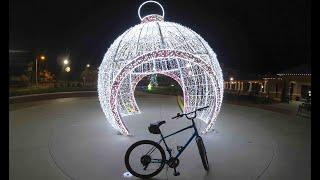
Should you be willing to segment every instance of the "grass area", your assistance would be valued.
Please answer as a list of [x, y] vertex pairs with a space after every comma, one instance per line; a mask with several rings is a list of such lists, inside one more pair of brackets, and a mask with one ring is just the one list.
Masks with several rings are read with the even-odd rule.
[[54, 87], [48, 88], [41, 88], [31, 87], [29, 88], [21, 88], [13, 90], [9, 90], [9, 97], [14, 96], [26, 95], [33, 94], [49, 93], [62, 92], [82, 91], [94, 91], [98, 89], [95, 87], [64, 87], [52, 88]]

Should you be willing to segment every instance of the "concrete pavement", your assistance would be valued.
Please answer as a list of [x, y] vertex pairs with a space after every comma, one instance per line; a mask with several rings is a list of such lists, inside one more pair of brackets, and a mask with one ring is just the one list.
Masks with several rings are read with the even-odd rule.
[[[135, 136], [129, 137], [118, 135], [106, 121], [96, 97], [67, 98], [27, 103], [21, 103], [10, 105], [9, 133], [10, 141], [9, 148], [10, 158], [10, 179], [14, 180], [27, 179], [81, 179], [85, 180], [120, 179], [128, 179], [123, 177], [123, 173], [127, 171], [124, 164], [124, 155], [128, 147], [137, 140], [150, 139], [157, 140], [159, 136], [148, 133], [147, 127], [151, 121], [166, 120], [167, 124], [160, 126], [165, 135], [191, 123], [184, 119], [170, 120], [179, 110], [175, 96], [144, 94], [137, 94], [137, 102], [142, 111], [142, 114], [124, 117], [128, 127]], [[298, 119], [278, 113], [249, 107], [227, 104], [223, 104], [214, 132], [203, 136], [211, 169], [208, 174], [203, 169], [195, 142], [191, 144], [181, 157], [178, 169], [180, 176], [174, 177], [170, 168], [167, 173], [165, 169], [155, 178], [157, 179], [175, 179], [209, 179], [226, 180], [266, 179], [270, 180], [277, 179], [303, 180], [311, 179], [311, 161], [310, 148], [311, 142], [310, 119]], [[169, 141], [169, 145], [183, 145], [192, 131], [188, 131], [175, 136]], [[196, 123], [201, 128], [204, 124]], [[137, 179], [133, 177], [129, 179]]]

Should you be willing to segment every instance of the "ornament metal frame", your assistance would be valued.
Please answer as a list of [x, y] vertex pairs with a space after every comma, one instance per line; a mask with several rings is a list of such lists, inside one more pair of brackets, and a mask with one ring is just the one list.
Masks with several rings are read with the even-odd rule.
[[[107, 119], [114, 128], [124, 135], [130, 135], [130, 133], [121, 117], [141, 113], [134, 96], [135, 87], [142, 78], [148, 75], [155, 74], [162, 74], [170, 77], [177, 81], [183, 90], [184, 104], [183, 112], [189, 112], [203, 106], [211, 106], [207, 110], [200, 112], [197, 119], [203, 121], [207, 126], [201, 130], [201, 134], [212, 130], [221, 106], [223, 95], [223, 78], [221, 69], [215, 54], [206, 41], [199, 35], [190, 29], [176, 23], [164, 21], [164, 11], [162, 5], [155, 1], [146, 1], [138, 8], [138, 15], [141, 20], [141, 23], [127, 30], [115, 40], [106, 53], [99, 68], [98, 81], [98, 92], [100, 104]], [[152, 14], [141, 18], [140, 13], [141, 7], [145, 4], [150, 2], [158, 4], [162, 8], [163, 15]]]

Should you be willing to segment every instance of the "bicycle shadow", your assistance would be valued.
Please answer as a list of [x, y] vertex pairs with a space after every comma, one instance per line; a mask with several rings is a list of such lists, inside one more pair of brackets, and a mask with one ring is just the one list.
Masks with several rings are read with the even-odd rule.
[[[154, 177], [152, 178], [148, 178], [148, 180], [167, 180], [167, 178], [158, 178]], [[138, 178], [135, 177], [134, 179], [130, 178], [125, 178], [128, 179], [136, 180], [140, 180], [142, 179]]]
[[209, 171], [207, 171], [203, 174], [202, 179], [206, 180], [210, 180], [208, 179], [212, 180], [215, 179], [211, 176], [215, 173], [213, 171], [214, 167], [213, 169], [213, 163], [209, 163], [209, 169], [210, 167]]

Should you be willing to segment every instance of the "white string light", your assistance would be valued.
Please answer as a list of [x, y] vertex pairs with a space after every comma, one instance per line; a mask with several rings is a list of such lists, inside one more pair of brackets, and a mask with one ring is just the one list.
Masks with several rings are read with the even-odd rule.
[[[198, 118], [207, 124], [205, 128], [200, 131], [204, 133], [212, 130], [216, 119], [220, 109], [223, 97], [223, 78], [220, 66], [215, 54], [206, 41], [199, 35], [190, 29], [176, 23], [163, 21], [164, 11], [162, 16], [152, 14], [141, 19], [141, 23], [127, 30], [115, 40], [106, 53], [99, 68], [98, 83], [98, 91], [100, 103], [107, 119], [113, 127], [125, 135], [129, 135], [130, 133], [121, 117], [129, 115], [139, 114], [140, 110], [135, 102], [134, 91], [137, 84], [143, 77], [153, 74], [162, 74], [170, 77], [177, 81], [183, 90], [184, 102], [184, 112], [189, 112], [201, 107], [209, 105], [208, 109], [199, 113]], [[140, 18], [140, 7], [149, 1], [147, 1], [138, 8]]]

